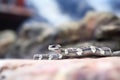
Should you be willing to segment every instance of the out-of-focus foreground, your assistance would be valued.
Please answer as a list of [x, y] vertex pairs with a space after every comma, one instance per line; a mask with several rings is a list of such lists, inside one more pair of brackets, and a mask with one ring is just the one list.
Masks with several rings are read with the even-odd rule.
[[119, 57], [114, 58], [112, 58], [114, 57], [110, 58], [92, 59], [86, 59], [88, 58], [82, 59], [78, 59], [56, 60], [40, 60], [42, 61], [36, 60], [8, 60], [0, 61], [1, 65], [0, 66], [0, 79], [3, 80], [18, 80], [16, 79], [25, 80], [120, 80], [120, 68], [119, 61], [120, 61]]

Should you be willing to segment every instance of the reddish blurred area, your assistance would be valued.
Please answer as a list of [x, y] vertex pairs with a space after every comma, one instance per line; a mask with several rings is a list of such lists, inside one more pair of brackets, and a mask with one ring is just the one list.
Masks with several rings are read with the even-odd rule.
[[1, 3], [6, 4], [12, 3], [14, 5], [21, 6], [21, 7], [25, 6], [25, 1], [23, 0], [1, 0]]
[[29, 9], [25, 7], [25, 0], [1, 0], [0, 3], [0, 30], [9, 29], [11, 29], [16, 30], [20, 24], [26, 20], [26, 19], [30, 18], [33, 14], [33, 12]]

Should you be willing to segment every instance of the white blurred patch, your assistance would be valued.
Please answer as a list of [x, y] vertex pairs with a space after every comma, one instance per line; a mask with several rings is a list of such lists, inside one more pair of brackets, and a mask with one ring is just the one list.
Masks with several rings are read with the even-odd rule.
[[97, 11], [106, 11], [104, 12], [108, 11], [111, 12], [112, 11], [111, 7], [112, 9], [110, 2], [112, 1], [110, 0], [86, 0], [90, 6], [91, 6]]
[[105, 53], [105, 51], [103, 49], [99, 48], [100, 52], [100, 54], [104, 55]]
[[82, 55], [83, 51], [81, 50], [83, 49], [77, 48], [77, 53], [76, 51], [77, 55]]
[[67, 48], [66, 50], [65, 48], [65, 54], [67, 55], [69, 53]]
[[[100, 12], [110, 12], [118, 16], [119, 18], [120, 16], [120, 11], [115, 9], [112, 5], [112, 4], [116, 5], [116, 2], [117, 0], [86, 0], [86, 1], [95, 11]], [[118, 0], [119, 3], [120, 3], [120, 1]]]
[[31, 0], [31, 1], [38, 11], [38, 14], [42, 16], [44, 18], [48, 20], [51, 24], [55, 25], [59, 25], [63, 23], [68, 22], [72, 20], [73, 19], [69, 18], [71, 17], [65, 14], [62, 14], [58, 5], [56, 1], [57, 0]]
[[96, 52], [96, 48], [94, 46], [90, 46], [92, 52], [95, 53]]

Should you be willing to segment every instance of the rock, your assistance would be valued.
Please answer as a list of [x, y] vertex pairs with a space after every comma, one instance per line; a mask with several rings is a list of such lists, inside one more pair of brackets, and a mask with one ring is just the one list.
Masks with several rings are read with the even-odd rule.
[[39, 42], [42, 42], [49, 37], [51, 37], [51, 36], [56, 34], [56, 32], [55, 28], [51, 26], [44, 23], [36, 22], [33, 23], [23, 24], [22, 28], [21, 28], [19, 33], [19, 37], [23, 39], [26, 39], [31, 40], [29, 39], [34, 40], [35, 40]]
[[108, 24], [110, 25], [104, 25], [96, 29], [94, 36], [97, 38], [95, 39], [99, 39], [98, 40], [100, 39], [107, 40], [118, 40], [119, 41], [120, 40], [119, 36], [120, 32], [120, 25]]
[[1, 57], [5, 56], [6, 52], [12, 45], [15, 41], [16, 39], [16, 35], [14, 31], [10, 30], [3, 30], [5, 31], [1, 31], [0, 34], [0, 57]]
[[52, 27], [43, 23], [35, 22], [30, 24], [29, 22], [29, 24], [25, 24], [23, 25], [21, 30], [20, 32], [20, 36], [25, 38], [32, 39], [36, 39], [40, 42], [41, 41], [51, 40], [51, 37], [49, 40], [48, 36], [52, 37], [53, 39], [53, 41], [52, 42], [64, 44], [67, 43], [75, 42], [91, 40], [95, 39], [96, 36], [93, 35], [96, 34], [96, 28], [97, 30], [98, 32], [99, 28], [97, 29], [97, 27], [101, 27], [101, 25], [107, 25], [112, 23], [118, 21], [119, 18], [114, 15], [110, 13], [102, 12], [104, 13], [90, 12], [87, 14], [86, 15], [84, 19], [83, 17], [83, 20], [76, 22], [78, 21], [74, 22], [70, 22], [63, 24], [60, 25], [55, 28]]
[[7, 53], [6, 58], [32, 58], [34, 54], [43, 54], [47, 52], [48, 52], [47, 48], [49, 44], [53, 43], [54, 41], [54, 37], [56, 34], [57, 29], [56, 31], [55, 28], [52, 27], [47, 25], [47, 24], [37, 22], [33, 22], [35, 23], [24, 24], [20, 30], [18, 36], [18, 38], [13, 45], [11, 49], [10, 48], [8, 52], [7, 50], [8, 54]]
[[104, 25], [109, 24], [118, 20], [119, 18], [113, 14], [112, 13], [104, 12], [99, 13], [101, 12], [88, 12], [84, 18], [83, 21], [85, 23], [89, 25], [87, 26], [91, 26], [92, 24], [92, 26], [96, 24], [98, 25], [102, 25], [100, 24]]
[[90, 59], [91, 58], [80, 59], [76, 59], [60, 60], [56, 60], [50, 61], [52, 60], [44, 60], [38, 61], [40, 60], [1, 60], [0, 63], [0, 79], [3, 80], [14, 80], [18, 79], [23, 80], [84, 80], [82, 79], [89, 80], [120, 80], [119, 73], [120, 75], [120, 63], [119, 65], [120, 58], [118, 57], [108, 57], [108, 58]]
[[83, 23], [85, 22], [81, 21], [79, 22], [71, 22], [64, 24], [60, 25], [58, 28], [59, 31], [57, 37], [57, 42], [63, 44], [67, 44], [77, 42], [84, 41], [93, 40], [94, 39], [93, 36], [93, 31], [94, 29], [89, 27], [88, 25], [87, 27], [87, 22]]
[[77, 42], [81, 41], [85, 41], [97, 39], [97, 38], [100, 36], [96, 34], [98, 30], [99, 33], [99, 28], [100, 28], [105, 25], [110, 25], [114, 22], [116, 22], [120, 19], [118, 18], [114, 15], [110, 13], [102, 13], [92, 12], [88, 12], [90, 13], [86, 14], [85, 18], [82, 18], [84, 19], [78, 22], [77, 21], [75, 22], [71, 22], [63, 24], [59, 26], [58, 27], [59, 33], [58, 31], [57, 38], [57, 42], [62, 44], [67, 43], [73, 43], [77, 41]]
[[[83, 21], [88, 28], [86, 32], [89, 31], [87, 32], [91, 32], [90, 33], [94, 39], [99, 39], [97, 38], [102, 39], [104, 39], [100, 36], [103, 35], [104, 37], [104, 31], [103, 33], [102, 28], [105, 29], [106, 28], [107, 29], [111, 29], [113, 25], [115, 27], [117, 28], [115, 29], [119, 28], [115, 26], [117, 25], [114, 25], [116, 22], [119, 23], [118, 20], [119, 22], [119, 18], [116, 18], [118, 17], [113, 14], [109, 13], [101, 13], [93, 12], [89, 12], [85, 17], [83, 20]], [[109, 33], [110, 34], [110, 32], [106, 32]], [[113, 36], [115, 35], [110, 35], [112, 36]]]
[[[8, 49], [6, 56], [5, 54], [5, 58], [25, 58], [25, 57], [29, 56], [29, 53], [26, 53], [24, 52], [28, 50], [28, 45], [32, 43], [31, 42], [30, 40], [22, 40], [20, 39], [14, 42], [14, 43], [9, 50]], [[26, 55], [27, 55], [27, 56], [26, 56]]]
[[80, 34], [80, 28], [82, 25], [81, 23], [81, 26], [79, 26], [79, 22], [71, 22], [63, 24], [62, 24], [58, 26], [58, 34], [56, 35], [57, 39], [56, 37], [57, 41], [55, 41], [62, 44], [76, 41], [80, 40], [81, 35]]

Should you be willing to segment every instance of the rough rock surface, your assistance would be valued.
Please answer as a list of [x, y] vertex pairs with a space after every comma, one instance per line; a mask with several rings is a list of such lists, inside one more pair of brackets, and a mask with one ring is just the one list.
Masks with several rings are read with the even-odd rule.
[[120, 58], [118, 57], [108, 57], [106, 58], [90, 59], [91, 58], [80, 59], [76, 59], [58, 60], [40, 60], [42, 61], [36, 60], [1, 60], [0, 63], [0, 80], [120, 80]]
[[114, 25], [115, 24], [110, 24], [108, 25], [104, 25], [100, 27], [97, 29], [96, 30], [94, 35], [96, 38], [97, 39], [111, 40], [118, 40], [119, 42], [120, 38], [119, 36], [120, 32], [120, 24]]

